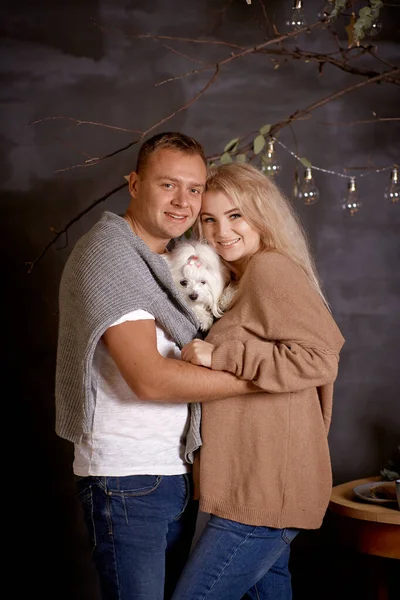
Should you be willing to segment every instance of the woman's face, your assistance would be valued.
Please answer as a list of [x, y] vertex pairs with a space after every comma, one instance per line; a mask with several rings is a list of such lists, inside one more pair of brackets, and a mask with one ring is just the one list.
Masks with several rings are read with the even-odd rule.
[[220, 191], [207, 191], [203, 196], [200, 217], [204, 234], [208, 242], [220, 256], [233, 266], [235, 270], [242, 274], [248, 259], [260, 249], [260, 235], [245, 219], [227, 195]]

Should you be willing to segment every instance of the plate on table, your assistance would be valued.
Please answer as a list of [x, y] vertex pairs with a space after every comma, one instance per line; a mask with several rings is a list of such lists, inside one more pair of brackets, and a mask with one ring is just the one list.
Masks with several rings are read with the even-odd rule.
[[364, 501], [376, 504], [387, 504], [396, 502], [396, 496], [395, 481], [377, 481], [375, 482], [370, 482], [354, 487], [353, 491], [357, 498]]

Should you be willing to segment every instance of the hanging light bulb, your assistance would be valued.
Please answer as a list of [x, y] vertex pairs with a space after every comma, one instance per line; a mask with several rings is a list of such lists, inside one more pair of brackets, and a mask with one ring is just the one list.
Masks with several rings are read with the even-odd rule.
[[373, 37], [378, 36], [382, 28], [382, 22], [377, 19], [375, 20], [374, 20], [370, 28], [366, 32], [369, 37]]
[[356, 187], [355, 177], [351, 177], [348, 186], [348, 190], [343, 202], [342, 207], [346, 214], [352, 217], [358, 212], [362, 205], [361, 201], [359, 199]]
[[315, 204], [318, 200], [320, 196], [319, 191], [314, 182], [312, 175], [312, 169], [309, 167], [307, 167], [304, 174], [304, 179], [303, 183], [300, 188], [298, 194], [298, 198], [303, 201], [305, 205], [310, 205]]
[[267, 152], [261, 155], [261, 170], [264, 174], [269, 176], [273, 176], [277, 175], [280, 171], [281, 167], [279, 163], [276, 158], [274, 148], [274, 140], [270, 139], [267, 144]]
[[398, 175], [398, 168], [395, 166], [391, 172], [389, 185], [386, 187], [384, 195], [385, 200], [388, 200], [390, 203], [395, 204], [399, 202], [400, 193], [400, 189]]
[[287, 24], [293, 31], [295, 31], [304, 27], [307, 25], [305, 15], [303, 8], [303, 0], [295, 0], [293, 6], [290, 17]]
[[318, 18], [323, 19], [328, 19], [330, 16], [335, 7], [335, 0], [327, 0], [324, 5], [320, 10], [318, 13]]

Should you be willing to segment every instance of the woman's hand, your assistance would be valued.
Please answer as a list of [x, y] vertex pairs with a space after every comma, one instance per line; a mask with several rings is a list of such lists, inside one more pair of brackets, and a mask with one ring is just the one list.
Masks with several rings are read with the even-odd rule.
[[214, 349], [214, 345], [199, 339], [196, 339], [182, 347], [181, 355], [182, 359], [195, 365], [211, 368], [212, 354]]

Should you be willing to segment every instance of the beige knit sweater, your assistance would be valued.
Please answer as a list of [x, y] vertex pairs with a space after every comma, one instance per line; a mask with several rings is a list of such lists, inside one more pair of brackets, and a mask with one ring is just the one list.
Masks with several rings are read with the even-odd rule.
[[200, 507], [203, 511], [250, 525], [262, 525], [277, 528], [291, 527], [312, 529], [320, 526], [329, 501], [332, 483], [331, 468], [327, 436], [331, 418], [333, 385], [337, 375], [339, 355], [344, 340], [331, 315], [301, 269], [286, 257], [275, 251], [256, 254], [249, 263], [241, 281], [240, 290], [232, 308], [213, 326], [206, 340], [215, 345], [211, 368], [230, 372], [243, 379], [253, 381], [263, 392], [203, 404], [202, 430], [203, 444], [200, 455]]

